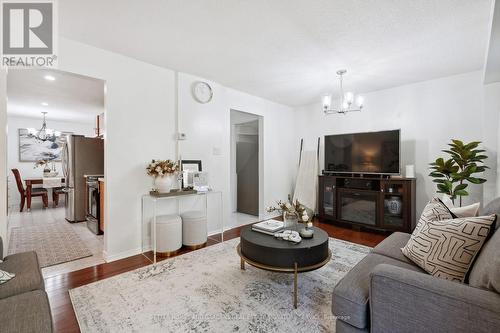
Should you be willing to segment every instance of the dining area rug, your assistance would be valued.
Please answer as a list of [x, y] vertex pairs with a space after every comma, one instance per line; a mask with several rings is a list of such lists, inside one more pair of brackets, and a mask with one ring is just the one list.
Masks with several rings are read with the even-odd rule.
[[9, 241], [8, 254], [12, 254], [30, 251], [36, 251], [38, 258], [40, 267], [42, 268], [83, 258], [88, 257], [93, 255], [91, 251], [87, 248], [71, 226], [66, 223], [61, 223], [53, 222], [51, 223], [43, 224], [31, 226], [15, 227], [11, 229]]
[[239, 240], [235, 239], [198, 250], [70, 290], [70, 296], [81, 332], [335, 332], [335, 319], [331, 312], [331, 300], [333, 288], [347, 272], [369, 253], [371, 248], [331, 238], [328, 243], [332, 253], [332, 260], [319, 270], [298, 274], [298, 309], [293, 309], [293, 275], [264, 271], [247, 265], [245, 270], [240, 270], [240, 259], [236, 251]]

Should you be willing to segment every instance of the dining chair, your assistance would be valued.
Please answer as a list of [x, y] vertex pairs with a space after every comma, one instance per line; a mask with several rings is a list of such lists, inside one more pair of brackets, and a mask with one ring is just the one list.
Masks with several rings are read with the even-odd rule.
[[54, 207], [57, 207], [59, 203], [59, 195], [65, 195], [66, 192], [65, 192], [63, 187], [56, 187], [52, 189], [52, 198]]
[[[46, 209], [48, 206], [48, 194], [46, 188], [32, 188], [31, 195], [28, 199], [27, 192], [23, 185], [23, 182], [18, 169], [13, 169], [11, 170], [13, 173], [16, 181], [17, 187], [21, 197], [20, 212], [22, 212], [24, 208], [25, 202], [27, 199], [30, 204], [31, 202], [31, 197], [42, 197], [43, 204]], [[28, 209], [30, 205], [29, 203]]]

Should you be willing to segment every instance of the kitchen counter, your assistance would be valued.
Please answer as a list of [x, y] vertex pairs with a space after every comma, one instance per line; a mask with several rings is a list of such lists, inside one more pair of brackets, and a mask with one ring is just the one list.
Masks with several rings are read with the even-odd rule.
[[83, 176], [84, 178], [93, 177], [102, 177], [105, 175], [99, 174], [84, 174]]

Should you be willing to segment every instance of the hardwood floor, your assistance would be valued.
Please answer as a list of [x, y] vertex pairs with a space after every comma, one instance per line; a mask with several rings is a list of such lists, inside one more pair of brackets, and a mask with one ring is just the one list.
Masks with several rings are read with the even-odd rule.
[[[79, 328], [68, 293], [69, 290], [80, 286], [104, 279], [151, 264], [151, 262], [142, 255], [137, 255], [128, 258], [87, 268], [73, 272], [49, 277], [45, 279], [45, 287], [48, 294], [54, 323], [55, 332], [79, 332]], [[357, 231], [316, 221], [314, 221], [315, 226], [323, 229], [332, 237], [372, 247], [376, 245], [384, 239], [387, 235], [363, 231]], [[224, 239], [227, 240], [238, 237], [242, 227], [238, 227], [224, 232]], [[220, 235], [210, 236], [207, 245], [209, 246], [220, 243]], [[183, 249], [176, 255], [180, 255], [191, 251], [190, 250]]]

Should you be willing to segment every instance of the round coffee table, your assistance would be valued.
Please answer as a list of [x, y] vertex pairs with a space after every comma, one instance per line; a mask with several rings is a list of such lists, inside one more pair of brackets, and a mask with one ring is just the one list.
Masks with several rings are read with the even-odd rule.
[[314, 237], [310, 239], [304, 239], [298, 244], [278, 239], [270, 235], [252, 231], [251, 226], [247, 226], [241, 229], [240, 238], [240, 243], [237, 247], [237, 251], [241, 259], [241, 269], [245, 270], [245, 262], [257, 268], [269, 271], [287, 273], [294, 273], [294, 287], [293, 300], [294, 308], [297, 308], [297, 283], [298, 273], [312, 271], [317, 269], [328, 263], [331, 258], [331, 252], [328, 246], [328, 242], [329, 238], [327, 233], [321, 229], [314, 227]]

